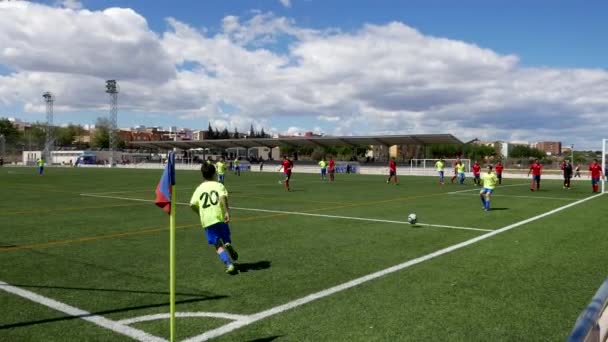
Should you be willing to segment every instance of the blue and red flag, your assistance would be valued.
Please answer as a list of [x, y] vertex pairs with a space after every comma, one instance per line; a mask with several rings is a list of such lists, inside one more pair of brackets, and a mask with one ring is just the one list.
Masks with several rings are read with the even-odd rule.
[[161, 208], [167, 213], [170, 214], [171, 212], [171, 199], [172, 188], [175, 184], [175, 157], [174, 152], [170, 152], [168, 156], [167, 164], [165, 168], [161, 178], [157, 186], [156, 191], [156, 195], [155, 204]]

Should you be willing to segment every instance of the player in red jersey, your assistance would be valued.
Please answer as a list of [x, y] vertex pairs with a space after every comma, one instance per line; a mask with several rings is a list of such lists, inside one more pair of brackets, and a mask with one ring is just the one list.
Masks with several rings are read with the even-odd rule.
[[529, 177], [531, 172], [532, 174], [532, 181], [530, 190], [534, 192], [534, 186], [536, 183], [536, 190], [538, 191], [540, 190], [540, 186], [541, 174], [542, 166], [536, 158], [531, 166], [528, 173]]
[[589, 167], [590, 175], [592, 182], [592, 192], [594, 193], [598, 192], [599, 184], [601, 178], [603, 178], [603, 174], [601, 166], [599, 164], [597, 159], [594, 159], [592, 164]]
[[502, 174], [504, 167], [501, 162], [502, 161], [498, 161], [496, 165], [495, 164], [495, 169], [498, 180], [498, 184], [501, 184], [502, 178]]
[[389, 162], [389, 175], [386, 181], [387, 185], [390, 181], [392, 177], [393, 178], [394, 176], [394, 182], [397, 186], [398, 182], [396, 171], [396, 164], [394, 156]]
[[335, 169], [335, 162], [332, 157], [331, 156], [328, 165], [328, 170], [330, 181], [332, 182], [334, 181]]
[[293, 162], [288, 159], [286, 155], [284, 156], [283, 157], [283, 161], [281, 166], [279, 170], [283, 169], [283, 171], [285, 178], [285, 187], [286, 191], [290, 191], [290, 189], [289, 182], [291, 177], [293, 165]]
[[476, 186], [480, 186], [481, 184], [480, 172], [481, 168], [480, 163], [479, 165], [478, 161], [475, 161], [475, 162], [473, 166], [474, 184], [475, 182]]

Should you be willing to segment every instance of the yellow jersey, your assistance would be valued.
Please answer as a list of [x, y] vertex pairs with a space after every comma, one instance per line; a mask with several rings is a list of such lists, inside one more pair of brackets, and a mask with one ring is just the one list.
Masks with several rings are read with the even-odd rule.
[[222, 197], [229, 197], [226, 188], [221, 183], [214, 181], [205, 181], [197, 187], [192, 196], [190, 203], [191, 206], [197, 206], [199, 210], [199, 215], [202, 226], [204, 228], [220, 222], [224, 222], [224, 218], [225, 208], [222, 207], [220, 199]]

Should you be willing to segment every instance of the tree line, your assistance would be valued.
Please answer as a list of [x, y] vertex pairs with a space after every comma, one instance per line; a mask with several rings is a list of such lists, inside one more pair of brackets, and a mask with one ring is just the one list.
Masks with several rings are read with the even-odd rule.
[[[54, 146], [63, 147], [90, 148], [90, 147], [105, 148], [109, 148], [109, 136], [111, 124], [108, 118], [97, 118], [95, 131], [89, 142], [77, 137], [83, 137], [87, 134], [87, 130], [81, 125], [73, 124], [69, 124], [64, 127], [54, 126], [50, 128]], [[32, 123], [30, 127], [22, 131], [18, 130], [13, 123], [6, 118], [0, 118], [0, 135], [4, 136], [8, 152], [20, 150], [38, 150], [43, 149], [46, 141], [46, 124], [39, 122]], [[125, 142], [119, 139], [118, 143], [118, 147], [125, 147]]]
[[[227, 127], [220, 131], [217, 127], [214, 129], [209, 121], [208, 128], [208, 134], [207, 139], [240, 139], [246, 136], [243, 134], [239, 133], [236, 127], [234, 128], [233, 132], [230, 132]], [[265, 133], [264, 128], [259, 131], [255, 130], [252, 123], [248, 135], [246, 135], [247, 138], [271, 138], [271, 135]]]

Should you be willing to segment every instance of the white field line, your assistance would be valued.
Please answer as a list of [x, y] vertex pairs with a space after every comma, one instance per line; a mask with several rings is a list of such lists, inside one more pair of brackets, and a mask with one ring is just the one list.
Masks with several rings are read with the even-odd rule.
[[187, 339], [182, 342], [202, 342], [228, 333], [266, 318], [314, 301], [354, 287], [364, 283], [424, 262], [476, 243], [526, 224], [535, 221], [603, 195], [602, 193], [562, 206], [547, 212], [507, 226], [431, 253], [405, 262], [367, 275], [347, 282], [306, 296], [272, 308], [250, 315], [243, 319], [232, 322], [218, 328], [210, 330], [202, 334]]
[[[231, 320], [237, 320], [246, 319], [248, 316], [227, 313], [215, 312], [176, 312], [175, 316], [178, 318], [203, 317], [221, 318]], [[170, 313], [162, 313], [158, 314], [154, 314], [125, 319], [116, 322], [120, 324], [128, 325], [141, 322], [157, 320], [166, 319], [170, 319]]]
[[[298, 212], [274, 210], [237, 207], [231, 207], [231, 209], [236, 210], [250, 211], [272, 213], [291, 215], [295, 215], [327, 218], [351, 220], [385, 223], [402, 224], [410, 225], [410, 223], [403, 221], [398, 221], [379, 219], [344, 216]], [[416, 223], [416, 225], [429, 227], [453, 229], [488, 232], [493, 230], [469, 227], [464, 227], [443, 225], [422, 223]], [[154, 202], [154, 200], [150, 200], [129, 198], [122, 197], [88, 194], [81, 194], [81, 196], [105, 198], [113, 199], [126, 200], [148, 202]], [[179, 202], [175, 204], [189, 206], [189, 203]]]
[[132, 338], [139, 341], [144, 341], [159, 342], [167, 340], [147, 333], [143, 331], [106, 318], [72, 306], [21, 288], [13, 286], [0, 280], [0, 290], [8, 292], [53, 309], [67, 314], [71, 316], [80, 318], [101, 327]]
[[[554, 200], [571, 201], [575, 201], [579, 199], [569, 198], [552, 197], [536, 196], [512, 195], [496, 194], [491, 194], [492, 198], [497, 197], [507, 197], [516, 198], [537, 199], [543, 199]], [[469, 196], [473, 195], [478, 196], [478, 194], [477, 194], [456, 193], [452, 194], [451, 195]]]
[[[465, 192], [478, 191], [482, 188], [476, 187], [478, 188], [474, 188], [456, 191], [449, 192], [446, 194], [455, 194]], [[517, 183], [519, 184], [503, 185], [497, 185], [497, 187], [498, 189], [508, 187], [520, 186], [524, 185], [528, 185], [531, 183]]]

